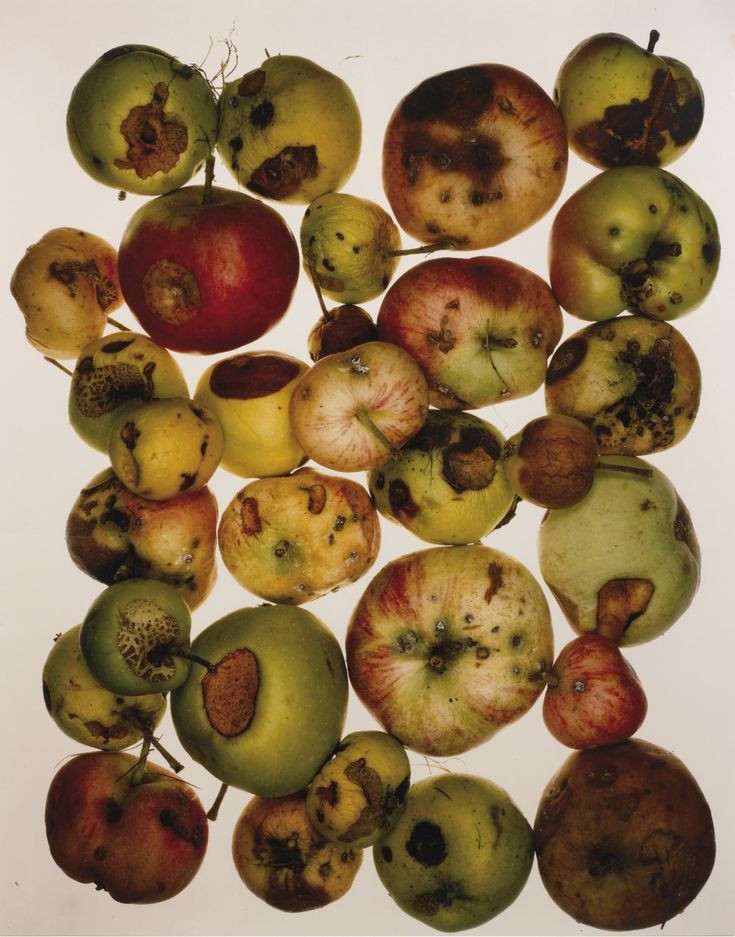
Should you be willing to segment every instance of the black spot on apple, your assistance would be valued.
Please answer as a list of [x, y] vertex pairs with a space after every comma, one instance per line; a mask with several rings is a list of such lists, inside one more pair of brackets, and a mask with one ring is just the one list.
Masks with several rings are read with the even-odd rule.
[[115, 824], [122, 818], [123, 810], [122, 806], [113, 800], [108, 800], [105, 810], [105, 817], [107, 822], [111, 824]]
[[249, 118], [250, 124], [258, 129], [264, 129], [272, 122], [275, 115], [275, 110], [271, 101], [267, 99], [256, 106], [250, 111]]
[[304, 180], [318, 176], [319, 170], [318, 154], [314, 145], [287, 147], [274, 156], [267, 159], [253, 172], [247, 184], [247, 188], [259, 195], [276, 200], [286, 198], [298, 191]]
[[706, 263], [711, 265], [717, 261], [719, 257], [719, 245], [715, 242], [707, 242], [702, 245], [701, 252], [702, 256]]
[[389, 482], [388, 497], [392, 513], [397, 517], [403, 516], [409, 519], [414, 518], [419, 512], [419, 507], [412, 499], [408, 485], [400, 479], [394, 479]]
[[440, 119], [455, 126], [466, 127], [479, 117], [492, 101], [494, 94], [494, 85], [492, 79], [483, 67], [470, 66], [444, 72], [426, 79], [407, 95], [401, 106], [401, 116], [409, 122], [419, 122]]
[[447, 846], [441, 829], [438, 825], [423, 819], [415, 824], [405, 845], [407, 853], [415, 860], [422, 865], [432, 867], [440, 864], [447, 858]]
[[595, 877], [600, 877], [619, 870], [620, 866], [620, 858], [616, 855], [603, 847], [597, 847], [592, 849], [589, 855], [587, 865], [587, 870], [590, 876]]
[[228, 141], [229, 146], [233, 152], [239, 152], [243, 147], [243, 141], [240, 136], [236, 136]]
[[587, 343], [585, 337], [572, 337], [565, 341], [556, 350], [549, 361], [546, 378], [546, 384], [550, 385], [572, 373], [583, 361], [587, 352]]
[[387, 862], [392, 862], [393, 858], [392, 850], [387, 846], [383, 846], [381, 850], [381, 854], [383, 859]]

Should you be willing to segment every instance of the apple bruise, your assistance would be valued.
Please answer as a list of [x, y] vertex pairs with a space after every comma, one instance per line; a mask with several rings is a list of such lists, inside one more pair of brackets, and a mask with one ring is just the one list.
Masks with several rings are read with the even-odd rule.
[[176, 671], [173, 656], [178, 635], [178, 621], [150, 600], [135, 599], [125, 604], [119, 613], [116, 639], [117, 647], [125, 663], [136, 676], [151, 684], [171, 679]]
[[100, 272], [97, 262], [93, 259], [83, 262], [70, 260], [62, 261], [53, 261], [48, 268], [49, 276], [65, 285], [71, 298], [77, 298], [77, 276], [83, 277], [93, 288], [97, 304], [102, 311], [113, 305], [118, 306], [119, 292], [114, 282]]
[[209, 723], [215, 731], [226, 738], [232, 738], [241, 734], [247, 730], [255, 714], [260, 677], [257, 656], [248, 648], [240, 648], [231, 652], [224, 657], [206, 673], [201, 682], [203, 706]]
[[[111, 412], [129, 401], [138, 400], [150, 400], [154, 393], [153, 375], [156, 367], [154, 362], [148, 362], [141, 367], [135, 364], [120, 362], [96, 365], [92, 356], [83, 356], [76, 365], [72, 380], [72, 392], [76, 406], [84, 417], [95, 418]], [[131, 342], [122, 341], [109, 343], [101, 348], [101, 354], [114, 355], [124, 350]]]
[[169, 325], [178, 326], [186, 324], [198, 315], [201, 304], [200, 290], [196, 277], [189, 269], [164, 257], [151, 265], [143, 277], [142, 284], [144, 301], [156, 317]]
[[[414, 824], [409, 837], [405, 844], [406, 853], [419, 865], [429, 868], [440, 866], [448, 858], [448, 850], [442, 830], [437, 824], [427, 820], [421, 820]], [[412, 901], [412, 905], [418, 914], [430, 917], [438, 913], [441, 908], [449, 908], [457, 901], [462, 902], [470, 900], [461, 882], [454, 880], [445, 880], [434, 890], [417, 894]], [[388, 862], [392, 861], [392, 852], [389, 847], [384, 847], [382, 853], [383, 859]]]
[[209, 383], [211, 392], [220, 398], [244, 400], [267, 396], [277, 393], [301, 373], [300, 363], [283, 355], [266, 353], [244, 353], [218, 363], [211, 372]]
[[186, 125], [177, 119], [166, 115], [165, 106], [169, 96], [169, 90], [165, 82], [158, 82], [153, 90], [151, 100], [148, 104], [135, 106], [120, 124], [120, 132], [128, 145], [127, 158], [113, 161], [116, 168], [134, 171], [139, 178], [147, 179], [159, 172], [166, 173], [174, 169], [182, 153], [186, 151], [188, 144], [188, 131]]

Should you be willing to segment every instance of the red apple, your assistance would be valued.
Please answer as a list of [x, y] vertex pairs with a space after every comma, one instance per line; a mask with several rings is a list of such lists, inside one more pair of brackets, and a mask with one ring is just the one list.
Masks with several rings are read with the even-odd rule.
[[377, 317], [378, 338], [404, 347], [419, 362], [429, 381], [431, 405], [441, 409], [473, 409], [534, 393], [544, 382], [548, 358], [561, 338], [563, 326], [561, 310], [548, 285], [540, 276], [513, 262], [494, 257], [480, 256], [472, 258], [442, 257], [423, 261], [406, 271], [385, 293]]
[[107, 891], [114, 900], [124, 903], [150, 903], [170, 899], [190, 883], [203, 861], [208, 841], [208, 825], [205, 811], [192, 788], [170, 771], [147, 762], [142, 772], [136, 769], [137, 756], [124, 752], [88, 752], [66, 761], [53, 778], [47, 795], [45, 818], [48, 845], [54, 862], [71, 878]]
[[216, 353], [236, 349], [261, 337], [284, 316], [290, 303], [299, 273], [300, 263], [297, 243], [287, 223], [275, 209], [237, 190], [212, 187], [211, 197], [205, 198], [204, 186], [187, 186], [144, 203], [131, 218], [123, 234], [118, 253], [120, 283], [125, 301], [144, 329], [155, 341], [169, 349], [184, 352]]
[[642, 726], [647, 710], [647, 698], [638, 677], [613, 640], [600, 634], [585, 634], [570, 641], [560, 652], [554, 664], [542, 708], [544, 722], [553, 736], [563, 744], [575, 749], [586, 749], [619, 742], [631, 737]]

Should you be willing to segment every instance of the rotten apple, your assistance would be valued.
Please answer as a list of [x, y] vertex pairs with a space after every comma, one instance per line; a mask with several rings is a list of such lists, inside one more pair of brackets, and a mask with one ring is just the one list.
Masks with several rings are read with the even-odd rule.
[[162, 346], [176, 351], [209, 354], [233, 350], [260, 338], [284, 316], [291, 301], [300, 267], [298, 246], [285, 220], [274, 208], [237, 190], [190, 185], [142, 204], [130, 219], [117, 249], [120, 283], [125, 301], [146, 332]]

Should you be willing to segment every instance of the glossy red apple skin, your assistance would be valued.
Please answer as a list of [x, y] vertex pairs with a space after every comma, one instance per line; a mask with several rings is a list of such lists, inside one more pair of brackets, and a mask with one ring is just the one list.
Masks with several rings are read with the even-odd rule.
[[118, 266], [123, 297], [142, 327], [156, 342], [173, 351], [212, 354], [236, 349], [261, 337], [284, 316], [290, 304], [300, 270], [298, 247], [289, 226], [275, 209], [239, 191], [213, 187], [210, 200], [204, 203], [204, 186], [187, 186], [144, 203], [132, 216], [122, 236], [118, 252]]
[[643, 723], [647, 712], [647, 698], [639, 678], [614, 641], [600, 634], [585, 634], [574, 639], [562, 648], [552, 668], [552, 675], [559, 683], [549, 683], [543, 700], [542, 713], [545, 724], [553, 736], [564, 745], [579, 750], [617, 743], [633, 736]]
[[191, 787], [167, 769], [147, 763], [143, 783], [131, 783], [137, 756], [124, 752], [87, 752], [66, 761], [53, 778], [47, 795], [45, 814], [47, 839], [52, 858], [69, 877], [83, 883], [93, 883], [120, 903], [153, 903], [171, 898], [189, 884], [203, 862], [208, 842], [208, 823], [205, 810]]

